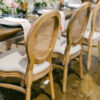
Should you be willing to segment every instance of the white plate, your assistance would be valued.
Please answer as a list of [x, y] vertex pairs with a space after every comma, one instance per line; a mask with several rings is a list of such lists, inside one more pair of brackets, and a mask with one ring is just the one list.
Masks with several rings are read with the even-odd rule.
[[42, 9], [44, 10], [39, 10], [38, 13], [40, 14], [44, 14], [53, 10], [48, 10]]
[[8, 27], [13, 27], [11, 28], [16, 27], [21, 27], [21, 25], [17, 23], [7, 21], [3, 20], [0, 20], [0, 25], [2, 25]]
[[8, 17], [4, 17], [3, 20], [16, 23], [22, 23], [26, 21], [26, 19], [18, 18]]
[[80, 4], [76, 4], [68, 3], [67, 6], [73, 8], [78, 8], [82, 5]]

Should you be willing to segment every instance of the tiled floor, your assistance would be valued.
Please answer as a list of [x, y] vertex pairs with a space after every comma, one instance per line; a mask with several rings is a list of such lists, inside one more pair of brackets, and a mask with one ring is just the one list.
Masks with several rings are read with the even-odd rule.
[[[100, 76], [99, 78], [100, 72], [100, 64], [97, 57], [97, 53], [96, 49], [93, 49], [93, 54], [94, 52], [95, 56], [92, 56], [92, 62], [90, 71], [87, 71], [86, 68], [87, 55], [85, 53], [83, 56], [84, 74], [84, 79], [80, 79], [79, 74], [79, 66], [78, 62], [74, 61], [70, 62], [69, 66], [68, 81], [67, 88], [67, 92], [64, 94], [63, 94], [61, 89], [62, 83], [62, 78], [63, 72], [61, 70], [55, 69], [53, 72], [54, 78], [54, 82], [56, 98], [55, 100], [100, 100]], [[50, 100], [50, 91], [49, 82], [48, 82], [44, 80], [48, 78], [46, 77], [32, 84], [32, 100]], [[9, 89], [1, 88], [0, 86], [0, 100], [23, 100], [25, 99], [25, 95], [22, 93]], [[11, 82], [15, 84], [19, 84], [19, 80], [13, 79], [7, 78], [9, 79], [1, 78], [0, 79], [2, 81], [6, 82]], [[5, 49], [4, 45], [0, 44], [0, 50], [2, 51], [6, 51], [3, 49]], [[44, 83], [47, 82], [47, 84]]]

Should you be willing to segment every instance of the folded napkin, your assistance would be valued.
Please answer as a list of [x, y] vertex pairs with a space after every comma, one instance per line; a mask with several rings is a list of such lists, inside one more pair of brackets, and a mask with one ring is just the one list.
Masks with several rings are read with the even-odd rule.
[[61, 17], [61, 23], [60, 30], [63, 31], [64, 31], [65, 27], [65, 17], [64, 12], [60, 11], [59, 10]]
[[68, 3], [67, 6], [73, 8], [78, 8], [83, 4], [77, 4], [79, 3], [76, 4], [72, 3]]
[[3, 20], [15, 23], [16, 24], [20, 24], [22, 26], [24, 33], [24, 41], [26, 41], [27, 35], [31, 27], [31, 25], [27, 19], [17, 18], [10, 17], [7, 17], [3, 18]]
[[39, 10], [38, 13], [40, 14], [44, 14], [53, 10], [42, 9], [44, 10]]

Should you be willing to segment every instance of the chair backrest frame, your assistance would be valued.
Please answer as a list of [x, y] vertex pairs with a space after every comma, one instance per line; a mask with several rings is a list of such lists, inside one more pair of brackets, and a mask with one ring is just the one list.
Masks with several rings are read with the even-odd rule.
[[[91, 28], [93, 31], [100, 32], [100, 28], [97, 28], [96, 25], [96, 21], [97, 17], [96, 19], [99, 9], [100, 11], [100, 0], [96, 6], [93, 11], [92, 19], [91, 22], [92, 20], [91, 24]], [[100, 12], [99, 11], [99, 13], [100, 13]]]
[[[85, 3], [78, 9], [77, 10], [73, 15], [71, 18], [66, 31], [67, 36], [66, 34], [67, 41], [67, 45], [65, 50], [65, 54], [64, 57], [65, 55], [63, 63], [64, 63], [68, 62], [66, 61], [69, 60], [70, 56], [70, 50], [71, 46], [76, 46], [74, 45], [80, 44], [81, 45], [82, 44], [83, 36], [85, 32], [86, 27], [88, 23], [90, 13], [91, 9], [91, 4], [89, 3]], [[73, 43], [71, 36], [72, 38], [72, 34], [71, 29], [74, 22], [78, 15], [83, 9], [87, 9], [87, 15], [85, 19], [84, 26], [81, 32], [81, 36], [80, 40], [79, 40], [75, 43], [74, 41]]]
[[[26, 72], [32, 71], [31, 72], [32, 74], [33, 69], [33, 65], [36, 64], [43, 63], [45, 60], [50, 61], [52, 53], [53, 53], [53, 49], [57, 38], [60, 26], [60, 22], [61, 18], [60, 17], [60, 13], [57, 11], [50, 11], [52, 12], [47, 12], [49, 13], [44, 14], [41, 16], [33, 23], [31, 28], [27, 36], [26, 41], [26, 46], [25, 44], [26, 48], [26, 51], [28, 59], [28, 63]], [[54, 20], [54, 29], [51, 42], [49, 47], [48, 52], [46, 52], [44, 56], [41, 58], [36, 58], [33, 51], [34, 50], [33, 47], [35, 45], [33, 45], [35, 37], [39, 28], [47, 21], [52, 18], [53, 18], [54, 18], [55, 22]]]
[[[91, 4], [89, 3], [85, 3], [78, 9], [77, 10], [73, 15], [70, 20], [70, 21], [68, 25], [67, 32], [66, 31], [67, 35], [66, 34], [67, 38], [67, 43], [69, 43], [69, 44], [74, 46], [78, 44], [82, 43], [82, 39], [85, 32], [86, 27], [88, 22], [91, 9]], [[87, 17], [86, 15], [85, 19], [82, 30], [80, 34], [81, 34], [78, 41], [78, 39], [77, 38], [74, 42], [72, 39], [72, 37], [71, 39], [73, 32], [72, 34], [73, 25], [78, 16], [82, 11], [82, 10], [86, 9], [87, 9]], [[84, 15], [83, 14], [83, 16], [84, 16]], [[76, 27], [77, 27], [77, 26], [76, 25]]]
[[83, 2], [89, 2], [98, 3], [100, 0], [95, 1], [91, 0], [80, 0]]
[[98, 10], [100, 7], [100, 1], [99, 1], [96, 6], [93, 10], [91, 21], [91, 26], [90, 30], [89, 41], [93, 42], [92, 41], [93, 33], [96, 32], [100, 32], [100, 29], [97, 29], [96, 26], [96, 18], [98, 11]]

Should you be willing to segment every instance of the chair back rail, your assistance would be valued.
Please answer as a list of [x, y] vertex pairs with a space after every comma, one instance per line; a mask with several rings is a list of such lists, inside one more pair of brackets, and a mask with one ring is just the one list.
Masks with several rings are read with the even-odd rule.
[[68, 27], [66, 31], [67, 45], [65, 50], [65, 54], [64, 57], [65, 55], [63, 62], [64, 63], [66, 63], [68, 58], [67, 59], [67, 55], [68, 57], [70, 52], [71, 46], [75, 46], [79, 44], [81, 45], [82, 43], [83, 38], [87, 24], [88, 24], [89, 17], [91, 9], [91, 4], [89, 3], [85, 3], [78, 9], [77, 10], [72, 16], [69, 22]]
[[92, 20], [92, 24], [91, 29], [93, 29], [93, 31], [100, 32], [100, 0], [94, 9], [93, 12]]
[[[81, 47], [82, 49], [82, 44], [83, 36], [85, 32], [86, 27], [88, 22], [91, 9], [91, 4], [89, 3], [83, 3], [85, 4], [81, 4], [83, 5], [78, 9], [77, 10], [73, 15], [70, 20], [68, 26], [67, 31], [66, 29], [67, 45], [65, 51], [63, 62], [64, 67], [63, 82], [63, 92], [66, 92], [67, 76], [68, 72], [68, 66], [69, 60], [74, 59], [77, 57], [79, 57], [80, 65], [80, 77], [83, 78], [83, 73], [82, 58], [82, 51]], [[79, 51], [78, 51], [71, 55], [70, 52], [72, 47], [70, 46], [76, 46], [79, 45], [81, 46]], [[74, 49], [73, 50], [74, 52]]]
[[[27, 58], [24, 59], [28, 59], [28, 62], [27, 67], [23, 65], [21, 65], [25, 67], [26, 73], [20, 72], [20, 71], [15, 69], [10, 71], [11, 70], [5, 71], [7, 70], [0, 70], [0, 76], [5, 77], [14, 77], [21, 79], [21, 86], [18, 86], [10, 84], [0, 83], [1, 88], [2, 87], [9, 88], [22, 92], [26, 94], [26, 100], [30, 100], [31, 98], [31, 88], [32, 82], [37, 80], [48, 74], [49, 74], [50, 81], [51, 93], [51, 98], [54, 99], [55, 97], [53, 84], [52, 69], [52, 65], [51, 58], [53, 50], [59, 30], [60, 26], [60, 22], [61, 18], [60, 17], [60, 13], [57, 11], [51, 11], [41, 16], [33, 23], [31, 28], [29, 32], [27, 37], [25, 46], [26, 52], [24, 50], [20, 51], [18, 50], [20, 49], [11, 50], [7, 52], [0, 56], [2, 59], [5, 56], [15, 53], [14, 56], [15, 57], [18, 59], [20, 59], [20, 57], [26, 55], [27, 53]], [[51, 65], [48, 65], [49, 67], [40, 72], [36, 74], [33, 73], [35, 69], [34, 67], [33, 69], [34, 64], [44, 63], [45, 61], [49, 61], [47, 62]], [[17, 51], [18, 55], [17, 58], [15, 55]], [[14, 67], [15, 66], [16, 68], [16, 63], [14, 66], [12, 62], [12, 66]], [[10, 56], [9, 58], [10, 60], [12, 56]], [[26, 90], [24, 87], [26, 84]], [[21, 61], [23, 59], [22, 57]], [[20, 61], [17, 62], [20, 63]], [[7, 62], [9, 63], [9, 61]], [[25, 62], [27, 62], [26, 60]], [[9, 66], [9, 64], [7, 65]], [[23, 67], [22, 69], [24, 69]]]
[[100, 0], [80, 0], [83, 2], [89, 2], [98, 3]]
[[83, 36], [85, 32], [85, 31], [88, 21], [91, 9], [91, 4], [89, 3], [84, 3], [73, 15], [70, 20], [67, 30], [66, 34], [67, 33], [66, 37], [67, 36], [68, 36], [67, 39], [67, 43], [74, 46], [81, 43], [82, 41]]

